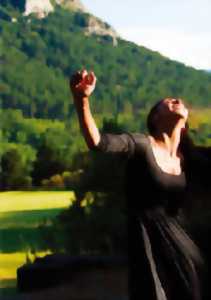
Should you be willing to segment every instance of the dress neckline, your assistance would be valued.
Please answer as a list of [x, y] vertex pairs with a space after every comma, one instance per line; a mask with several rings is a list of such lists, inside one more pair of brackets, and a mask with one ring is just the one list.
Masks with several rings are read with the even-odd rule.
[[161, 168], [157, 162], [155, 155], [153, 151], [152, 146], [150, 139], [148, 135], [146, 135], [146, 140], [147, 138], [148, 145], [150, 149], [150, 152], [154, 162], [154, 164], [158, 170], [162, 173], [167, 176], [170, 176], [179, 177], [184, 175], [184, 171], [181, 164], [181, 173], [179, 174], [174, 174], [166, 172]]

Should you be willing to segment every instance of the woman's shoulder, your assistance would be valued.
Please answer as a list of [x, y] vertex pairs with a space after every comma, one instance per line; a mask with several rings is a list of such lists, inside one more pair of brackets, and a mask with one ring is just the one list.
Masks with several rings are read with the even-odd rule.
[[146, 150], [147, 147], [149, 142], [148, 135], [144, 133], [134, 132], [132, 133], [128, 133], [129, 137], [130, 136], [134, 143], [135, 144], [136, 152], [138, 152]]

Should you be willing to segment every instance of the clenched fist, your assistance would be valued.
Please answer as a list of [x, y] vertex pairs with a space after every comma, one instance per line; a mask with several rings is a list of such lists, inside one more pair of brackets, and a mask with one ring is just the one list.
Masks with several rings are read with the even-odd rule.
[[96, 77], [94, 73], [95, 72], [92, 72], [88, 73], [87, 70], [82, 70], [84, 71], [78, 71], [77, 73], [73, 74], [71, 78], [70, 79], [70, 87], [74, 98], [83, 97], [88, 97], [91, 95], [95, 88], [96, 82]]

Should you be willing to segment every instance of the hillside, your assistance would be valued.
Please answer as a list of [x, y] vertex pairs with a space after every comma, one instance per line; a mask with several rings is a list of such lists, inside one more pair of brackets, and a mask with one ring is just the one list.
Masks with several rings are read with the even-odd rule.
[[[150, 106], [161, 98], [168, 96], [181, 97], [197, 111], [210, 106], [211, 100], [211, 74], [188, 67], [181, 63], [172, 61], [158, 53], [124, 40], [109, 25], [87, 12], [80, 1], [60, 0], [50, 2], [45, 0], [41, 3], [52, 5], [52, 9], [44, 15], [37, 14], [35, 9], [31, 15], [26, 9], [26, 4], [34, 1], [3, 0], [0, 5], [1, 61], [1, 79], [0, 83], [2, 108], [1, 115], [3, 122], [1, 130], [2, 138], [0, 155], [3, 155], [5, 167], [8, 173], [4, 179], [4, 185], [30, 185], [34, 176], [36, 183], [40, 182], [40, 176], [45, 179], [58, 173], [76, 168], [73, 164], [75, 154], [86, 149], [79, 130], [74, 107], [70, 96], [68, 84], [69, 76], [78, 69], [85, 68], [94, 70], [98, 79], [96, 90], [90, 102], [98, 125], [106, 130], [127, 130], [136, 131], [145, 130], [145, 116]], [[207, 144], [211, 143], [209, 137], [211, 125], [208, 117], [202, 117], [200, 113], [199, 124], [195, 121], [194, 128], [200, 128], [200, 140], [195, 132], [195, 138], [200, 142]], [[12, 166], [18, 170], [13, 170], [9, 162], [11, 153], [22, 166]], [[8, 174], [14, 174], [18, 171], [13, 183], [8, 183]], [[23, 174], [24, 180], [18, 181]], [[210, 112], [206, 111], [206, 116], [210, 116]]]
[[[96, 34], [93, 29], [96, 25], [90, 26], [90, 22], [94, 22], [93, 17], [86, 13], [69, 11], [61, 6], [56, 6], [55, 11], [42, 19], [38, 19], [32, 16], [24, 17], [19, 10], [7, 5], [1, 6], [1, 10], [12, 17], [18, 19], [15, 22], [4, 20], [0, 27], [3, 45], [2, 57], [3, 67], [3, 76], [1, 84], [3, 108], [21, 108], [25, 116], [62, 119], [70, 116], [72, 110], [69, 101], [69, 94], [67, 80], [70, 74], [79, 68], [85, 67], [94, 69], [98, 78], [98, 85], [93, 102], [98, 112], [110, 112], [124, 109], [125, 103], [129, 102], [135, 111], [165, 96], [170, 95], [184, 97], [190, 104], [207, 106], [211, 100], [211, 75], [186, 67], [180, 63], [171, 61], [157, 53], [118, 38], [118, 45], [114, 48], [112, 35], [102, 35]], [[114, 103], [114, 99], [118, 98], [118, 108]]]

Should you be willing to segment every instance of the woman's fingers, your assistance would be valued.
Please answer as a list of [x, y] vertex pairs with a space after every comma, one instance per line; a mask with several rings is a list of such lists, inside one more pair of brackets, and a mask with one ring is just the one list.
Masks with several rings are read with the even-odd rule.
[[81, 80], [85, 78], [88, 74], [87, 70], [85, 69], [81, 70], [80, 70], [73, 74], [71, 77], [70, 81], [71, 85], [75, 85], [79, 84]]
[[77, 72], [71, 76], [70, 83], [70, 85], [74, 87], [75, 86], [81, 81], [82, 77], [82, 75], [80, 71]]
[[81, 72], [82, 78], [85, 78], [88, 74], [87, 70], [85, 69], [84, 68]]
[[86, 84], [90, 85], [94, 85], [96, 82], [96, 77], [94, 73], [95, 72], [90, 72], [85, 78], [85, 80]]
[[90, 79], [93, 85], [94, 84], [95, 84], [97, 79], [93, 71], [91, 71], [90, 74]]

